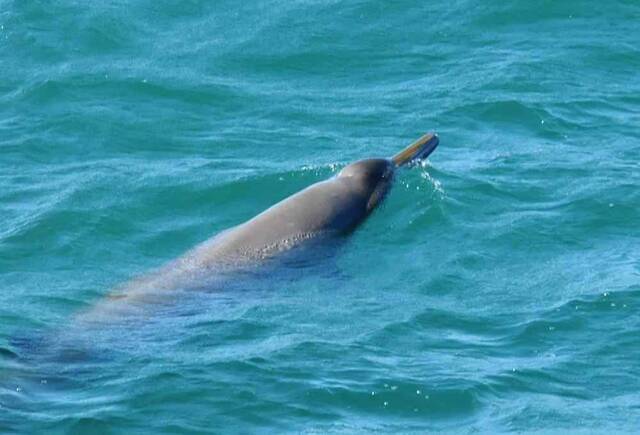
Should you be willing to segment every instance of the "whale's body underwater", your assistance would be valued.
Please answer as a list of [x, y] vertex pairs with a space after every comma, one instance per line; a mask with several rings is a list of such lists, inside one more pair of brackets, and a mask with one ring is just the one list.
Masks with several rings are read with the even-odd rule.
[[205, 287], [231, 272], [253, 268], [296, 247], [313, 246], [313, 242], [348, 233], [357, 227], [382, 201], [391, 186], [396, 169], [416, 160], [425, 159], [440, 143], [436, 134], [426, 134], [390, 159], [369, 159], [358, 161], [347, 166], [334, 177], [312, 185], [278, 203], [246, 222], [213, 237], [157, 270], [123, 285], [108, 297], [78, 316], [77, 320], [105, 319], [129, 310], [134, 306], [144, 305], [164, 298], [170, 290]]

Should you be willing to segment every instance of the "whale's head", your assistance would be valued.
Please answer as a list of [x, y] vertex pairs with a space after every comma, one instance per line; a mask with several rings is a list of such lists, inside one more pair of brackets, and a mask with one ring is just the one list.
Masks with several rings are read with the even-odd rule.
[[347, 166], [337, 175], [338, 179], [343, 180], [348, 183], [353, 191], [363, 200], [366, 205], [366, 213], [371, 212], [384, 198], [391, 187], [396, 166], [391, 160], [383, 159], [368, 159], [358, 161]]
[[382, 202], [391, 187], [396, 169], [416, 161], [426, 159], [435, 149], [440, 141], [435, 133], [428, 133], [389, 159], [369, 159], [358, 161], [346, 166], [336, 177], [347, 182], [365, 205], [366, 214], [370, 213], [374, 208]]

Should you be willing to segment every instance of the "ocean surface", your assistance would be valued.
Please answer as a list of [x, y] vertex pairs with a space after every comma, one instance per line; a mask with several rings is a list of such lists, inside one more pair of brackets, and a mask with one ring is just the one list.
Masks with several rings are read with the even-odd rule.
[[[152, 1], [0, 0], [0, 433], [422, 433], [426, 431], [485, 432], [634, 432], [640, 429], [640, 5], [638, 1], [340, 1]], [[428, 130], [438, 132], [441, 144], [426, 163], [401, 171], [384, 205], [331, 253], [310, 264], [272, 269], [260, 277], [241, 277], [221, 290], [179, 294], [172, 303], [137, 316], [84, 329], [76, 320], [119, 285], [158, 267], [219, 232], [240, 223], [305, 186], [332, 176], [348, 163], [364, 157], [390, 156]]]

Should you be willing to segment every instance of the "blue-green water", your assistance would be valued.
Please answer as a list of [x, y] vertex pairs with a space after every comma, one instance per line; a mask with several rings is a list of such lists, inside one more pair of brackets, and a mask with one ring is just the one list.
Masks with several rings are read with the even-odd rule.
[[[640, 427], [640, 6], [636, 1], [528, 1], [271, 2], [2, 0], [0, 9], [0, 432], [48, 433], [359, 432], [614, 430], [632, 432]], [[189, 302], [134, 322], [88, 331], [73, 327], [76, 314], [93, 306], [117, 285], [164, 263], [218, 232], [239, 223], [304, 186], [332, 175], [349, 161], [369, 156], [389, 156], [429, 129], [440, 133], [441, 143], [427, 165], [402, 171], [386, 203], [329, 259], [296, 275], [275, 271], [267, 279], [241, 281], [225, 291], [188, 296]], [[38, 357], [39, 352], [61, 336], [94, 351], [61, 360]]]

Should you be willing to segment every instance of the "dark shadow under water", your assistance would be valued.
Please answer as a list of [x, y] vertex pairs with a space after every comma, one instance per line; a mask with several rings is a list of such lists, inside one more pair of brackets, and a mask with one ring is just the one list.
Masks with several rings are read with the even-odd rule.
[[[93, 385], [99, 384], [104, 373], [111, 372], [119, 365], [125, 374], [128, 363], [134, 360], [138, 363], [153, 362], [154, 357], [172, 353], [194, 328], [194, 324], [218, 316], [224, 317], [227, 312], [258, 304], [263, 299], [309, 276], [333, 282], [344, 281], [345, 277], [335, 265], [336, 253], [346, 241], [346, 237], [329, 237], [299, 246], [255, 264], [221, 272], [216, 272], [201, 283], [195, 282], [190, 287], [162, 291], [161, 297], [135, 301], [125, 310], [121, 310], [115, 315], [89, 321], [79, 320], [80, 316], [72, 316], [67, 324], [49, 330], [24, 332], [14, 335], [7, 346], [0, 348], [0, 405], [7, 410], [28, 416], [34, 413], [42, 413], [43, 409], [64, 397], [68, 399], [75, 394], [75, 401], [89, 396]], [[0, 417], [0, 429], [4, 428]]]

